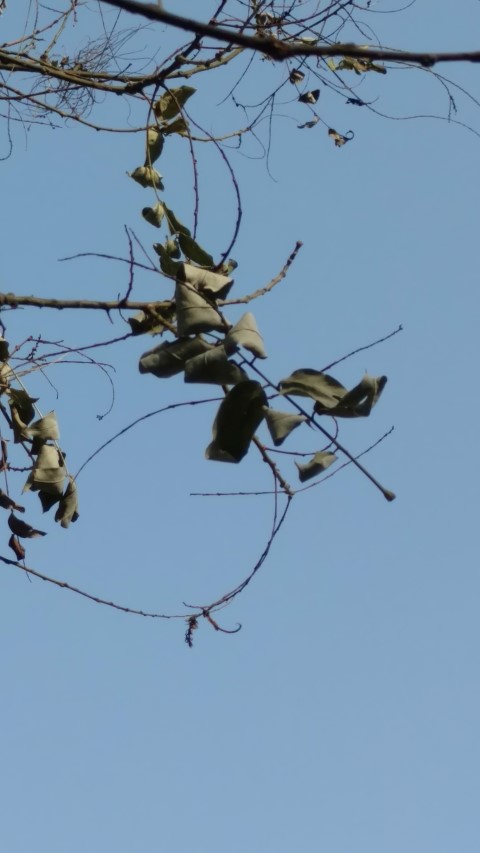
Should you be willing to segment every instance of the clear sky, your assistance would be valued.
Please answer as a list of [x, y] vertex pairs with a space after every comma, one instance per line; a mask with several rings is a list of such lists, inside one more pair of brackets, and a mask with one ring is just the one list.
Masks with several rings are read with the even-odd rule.
[[[480, 108], [455, 88], [456, 118], [473, 129], [433, 119], [390, 121], [322, 92], [321, 118], [342, 133], [353, 128], [355, 140], [337, 150], [320, 124], [308, 131], [296, 127], [309, 116], [287, 90], [276, 111], [268, 167], [259, 145], [228, 152], [242, 191], [243, 221], [234, 256], [239, 263], [232, 298], [263, 286], [278, 272], [298, 239], [305, 243], [286, 280], [252, 306], [269, 355], [263, 368], [275, 382], [299, 367], [317, 368], [402, 326], [402, 334], [331, 369], [340, 382], [352, 387], [365, 371], [390, 378], [372, 417], [342, 426], [342, 439], [358, 454], [394, 425], [393, 434], [365, 458], [365, 464], [398, 498], [389, 504], [353, 466], [295, 499], [289, 516], [255, 582], [218, 616], [226, 628], [243, 623], [238, 635], [222, 635], [202, 624], [190, 651], [183, 641], [185, 623], [141, 619], [100, 606], [5, 566], [1, 570], [0, 614], [2, 707], [0, 847], [7, 853], [189, 853], [319, 853], [478, 853], [480, 846], [478, 443], [479, 289], [478, 189], [480, 154]], [[28, 565], [120, 604], [167, 613], [185, 612], [182, 602], [207, 603], [240, 582], [260, 555], [272, 521], [271, 497], [192, 497], [189, 493], [270, 489], [272, 479], [252, 450], [239, 467], [205, 461], [215, 404], [153, 417], [110, 445], [79, 476], [81, 519], [66, 532], [41, 513], [36, 495], [24, 495], [28, 519], [49, 534], [28, 544]], [[45, 296], [116, 298], [128, 285], [127, 267], [93, 257], [58, 263], [58, 259], [81, 252], [128, 253], [123, 225], [131, 226], [147, 247], [159, 237], [139, 214], [153, 196], [125, 176], [143, 161], [143, 137], [33, 126], [14, 130], [14, 154], [0, 164], [1, 290]], [[143, 336], [95, 353], [114, 367], [115, 401], [110, 414], [111, 387], [105, 373], [93, 366], [60, 364], [26, 378], [43, 411], [57, 410], [63, 448], [74, 471], [97, 446], [135, 419], [166, 404], [216, 395], [214, 390], [138, 374], [138, 357], [154, 343]], [[420, 0], [399, 15], [384, 15], [393, 4], [377, 0], [371, 22], [384, 45], [414, 49], [478, 49], [479, 3]], [[372, 75], [358, 92], [389, 116], [447, 115], [447, 91], [428, 73], [390, 69], [387, 75]], [[124, 333], [120, 318], [30, 310], [7, 314], [7, 339], [14, 345], [32, 334], [80, 345]], [[201, 201], [199, 239], [217, 256], [227, 244], [236, 218], [230, 183], [222, 162], [207, 148], [198, 151]], [[199, 75], [191, 113], [218, 134], [245, 122], [242, 109], [221, 101], [236, 78], [232, 73]], [[168, 142], [158, 166], [165, 179], [165, 199], [185, 222], [192, 216], [192, 178], [186, 142]], [[259, 101], [284, 71], [258, 59], [235, 96], [244, 103]], [[135, 279], [136, 298], [167, 298], [169, 282], [146, 272]], [[480, 82], [478, 65], [437, 68], [475, 96]], [[10, 3], [0, 21], [0, 41], [14, 31], [28, 4]], [[153, 24], [139, 38], [162, 53], [172, 49], [172, 36]], [[97, 111], [103, 122], [129, 119], [126, 104], [106, 104]], [[206, 19], [214, 3], [182, 1], [174, 9]], [[316, 451], [322, 443], [306, 429], [290, 445]], [[296, 481], [293, 461], [279, 457], [288, 480]], [[2, 554], [10, 555], [5, 514]]]

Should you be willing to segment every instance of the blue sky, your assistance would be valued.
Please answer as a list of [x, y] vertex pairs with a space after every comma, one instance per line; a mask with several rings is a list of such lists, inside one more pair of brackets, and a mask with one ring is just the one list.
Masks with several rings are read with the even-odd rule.
[[[331, 370], [348, 387], [366, 371], [390, 379], [371, 418], [342, 426], [342, 441], [357, 454], [394, 425], [393, 434], [364, 460], [368, 468], [398, 496], [391, 505], [352, 467], [295, 499], [289, 516], [255, 582], [220, 615], [223, 626], [244, 625], [236, 636], [219, 635], [203, 624], [190, 651], [183, 642], [184, 622], [151, 621], [115, 612], [3, 566], [1, 612], [3, 708], [0, 841], [7, 853], [56, 853], [153, 851], [227, 853], [318, 853], [477, 853], [480, 842], [479, 652], [477, 526], [478, 316], [478, 199], [480, 110], [458, 93], [456, 118], [477, 131], [435, 120], [390, 121], [322, 94], [320, 115], [340, 132], [355, 130], [354, 142], [336, 150], [322, 128], [296, 129], [308, 116], [293, 101], [277, 109], [268, 170], [255, 145], [230, 155], [242, 192], [244, 219], [234, 255], [239, 263], [231, 296], [252, 292], [277, 274], [298, 238], [305, 243], [287, 279], [252, 307], [270, 355], [263, 368], [275, 382], [297, 368], [322, 366], [402, 325], [403, 333]], [[239, 467], [205, 461], [215, 407], [206, 405], [153, 418], [108, 447], [79, 476], [81, 518], [66, 532], [41, 515], [35, 495], [25, 495], [28, 519], [49, 534], [28, 544], [29, 565], [122, 605], [170, 613], [185, 612], [182, 602], [207, 603], [243, 579], [261, 552], [273, 517], [270, 497], [191, 498], [190, 492], [269, 489], [271, 479], [252, 451]], [[0, 165], [2, 246], [0, 276], [2, 290], [46, 296], [114, 298], [128, 286], [127, 268], [95, 258], [59, 263], [58, 259], [81, 251], [127, 254], [124, 225], [132, 227], [147, 247], [158, 238], [139, 213], [153, 198], [125, 175], [144, 159], [141, 135], [101, 135], [76, 127], [53, 130], [34, 126], [15, 131], [13, 155]], [[95, 448], [137, 417], [167, 404], [215, 394], [138, 374], [138, 358], [153, 342], [139, 337], [98, 355], [115, 366], [115, 405], [107, 418], [111, 389], [104, 373], [92, 366], [55, 364], [46, 379], [34, 373], [27, 382], [43, 411], [56, 408], [67, 459], [75, 471]], [[410, 49], [475, 49], [480, 17], [479, 4], [419, 1], [400, 15], [377, 15], [373, 24], [383, 44]], [[33, 334], [80, 345], [122, 334], [125, 325], [102, 316], [32, 311], [7, 314], [7, 339], [14, 344]], [[446, 114], [446, 93], [429, 74], [394, 70], [366, 81], [365, 90], [382, 112], [397, 115]], [[201, 206], [199, 238], [213, 254], [222, 252], [234, 227], [235, 211], [224, 166], [207, 147], [199, 151]], [[235, 78], [228, 74], [199, 76], [191, 110], [212, 132], [226, 131], [244, 120], [232, 105], [217, 106]], [[192, 216], [192, 181], [187, 146], [168, 141], [158, 166], [165, 178], [165, 198], [183, 220]], [[258, 60], [240, 92], [252, 104], [283, 71]], [[147, 273], [136, 278], [136, 298], [168, 298], [169, 282]], [[478, 66], [438, 68], [475, 95], [479, 87]], [[144, 42], [171, 50], [172, 36], [151, 26]], [[126, 120], [126, 105], [101, 106], [102, 120]], [[317, 450], [317, 438], [299, 430], [291, 446]], [[206, 19], [213, 3], [177, 5]], [[17, 11], [11, 2], [0, 23], [14, 30]], [[294, 464], [286, 458], [286, 478], [294, 482]], [[9, 556], [5, 524], [3, 554]]]

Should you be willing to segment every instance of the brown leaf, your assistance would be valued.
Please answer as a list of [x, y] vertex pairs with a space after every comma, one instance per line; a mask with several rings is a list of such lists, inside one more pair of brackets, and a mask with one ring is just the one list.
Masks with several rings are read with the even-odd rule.
[[346, 135], [342, 135], [334, 129], [330, 128], [328, 132], [329, 137], [333, 139], [336, 147], [340, 147], [344, 145], [353, 139], [354, 135], [353, 131], [349, 130]]
[[36, 538], [47, 534], [30, 526], [29, 524], [18, 518], [12, 512], [9, 517], [8, 524], [13, 534], [22, 538]]
[[12, 534], [10, 538], [8, 543], [9, 547], [13, 550], [18, 560], [23, 560], [25, 556], [26, 552], [22, 545], [16, 536]]
[[25, 512], [25, 508], [17, 503], [11, 498], [0, 488], [0, 507], [7, 509], [13, 510], [14, 509], [21, 512]]

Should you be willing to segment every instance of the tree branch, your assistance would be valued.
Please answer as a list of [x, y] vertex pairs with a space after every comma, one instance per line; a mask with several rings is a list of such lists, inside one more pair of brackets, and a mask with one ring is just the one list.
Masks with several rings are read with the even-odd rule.
[[349, 43], [330, 45], [310, 45], [297, 41], [286, 43], [271, 36], [258, 37], [220, 27], [213, 23], [206, 23], [169, 12], [157, 5], [138, 2], [134, 0], [102, 0], [102, 2], [133, 14], [139, 14], [153, 21], [157, 21], [181, 30], [212, 38], [218, 41], [257, 51], [277, 61], [283, 61], [296, 56], [332, 57], [343, 56], [375, 60], [417, 64], [429, 68], [440, 62], [480, 62], [480, 51], [448, 52], [414, 52], [381, 48], [371, 46], [365, 47]]

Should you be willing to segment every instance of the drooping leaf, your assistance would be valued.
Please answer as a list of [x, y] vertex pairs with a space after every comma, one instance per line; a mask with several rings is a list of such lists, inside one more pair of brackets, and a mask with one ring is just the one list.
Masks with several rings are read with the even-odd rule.
[[199, 337], [189, 339], [181, 339], [171, 342], [165, 342], [143, 354], [139, 362], [139, 373], [150, 373], [160, 378], [168, 378], [182, 372], [187, 361], [202, 353], [207, 352], [212, 346]]
[[145, 166], [151, 166], [159, 157], [162, 151], [164, 143], [164, 137], [162, 131], [155, 125], [148, 128], [146, 138], [146, 151]]
[[155, 227], [160, 227], [162, 222], [165, 215], [164, 205], [160, 202], [158, 202], [152, 207], [144, 207], [142, 210], [142, 215], [147, 222]]
[[280, 446], [292, 431], [307, 420], [306, 416], [287, 413], [265, 407], [264, 413], [267, 426], [275, 446]]
[[69, 481], [64, 494], [61, 499], [55, 515], [55, 521], [60, 523], [63, 528], [67, 528], [71, 522], [75, 522], [79, 518], [78, 505], [78, 495], [76, 485], [73, 477], [69, 477]]
[[266, 395], [260, 383], [252, 380], [247, 380], [236, 385], [229, 391], [219, 408], [213, 426], [213, 439], [206, 451], [206, 459], [232, 463], [238, 463], [247, 453], [252, 439], [264, 416], [264, 407], [268, 405]]
[[9, 397], [9, 401], [10, 407], [15, 407], [22, 421], [27, 425], [35, 416], [35, 410], [34, 405], [39, 399], [30, 397], [28, 393], [22, 389], [8, 388], [7, 393]]
[[279, 383], [280, 392], [285, 395], [300, 396], [309, 397], [321, 403], [327, 408], [333, 408], [340, 401], [346, 390], [342, 384], [329, 375], [312, 369], [307, 368], [294, 371], [291, 375]]
[[225, 276], [229, 276], [238, 266], [238, 262], [230, 257], [229, 259], [222, 264], [217, 270], [218, 273]]
[[310, 369], [296, 370], [286, 379], [280, 382], [279, 387], [282, 394], [297, 396], [307, 396], [316, 401], [314, 410], [317, 414], [348, 418], [369, 416], [371, 410], [377, 401], [387, 381], [386, 376], [376, 377], [365, 375], [359, 384], [349, 391], [330, 375]]
[[25, 558], [26, 552], [19, 540], [16, 536], [12, 533], [8, 543], [9, 547], [13, 550], [18, 560], [22, 560]]
[[171, 234], [177, 234], [181, 233], [190, 236], [191, 232], [187, 227], [180, 222], [172, 210], [166, 205], [164, 205], [164, 208], [168, 226]]
[[179, 117], [173, 121], [162, 128], [164, 135], [171, 135], [176, 133], [182, 136], [187, 136], [189, 131], [187, 123], [183, 117]]
[[225, 325], [218, 311], [208, 302], [206, 298], [190, 285], [181, 281], [180, 276], [183, 265], [181, 265], [177, 277], [175, 295], [177, 318], [177, 326], [180, 337], [185, 337], [195, 334], [213, 331], [225, 331]]
[[333, 140], [336, 147], [341, 147], [354, 138], [354, 133], [350, 129], [344, 136], [331, 127], [328, 131], [329, 137]]
[[313, 119], [297, 126], [298, 129], [310, 129], [316, 126], [320, 120], [318, 116]]
[[63, 456], [56, 446], [52, 445], [44, 444], [40, 449], [34, 465], [25, 484], [23, 491], [29, 490], [46, 492], [47, 494], [61, 496], [63, 489], [63, 485], [66, 473]]
[[335, 62], [332, 58], [328, 58], [325, 60], [327, 66], [330, 70], [335, 71], [337, 66], [336, 66]]
[[184, 263], [181, 271], [179, 271], [179, 278], [199, 292], [203, 294], [209, 299], [213, 300], [220, 299], [225, 299], [233, 284], [233, 279], [225, 275], [200, 268], [190, 264]]
[[49, 511], [55, 504], [59, 503], [61, 496], [61, 491], [54, 494], [40, 490], [38, 492], [38, 496], [44, 513]]
[[136, 168], [132, 173], [127, 173], [129, 176], [143, 187], [150, 187], [164, 191], [164, 187], [162, 181], [162, 175], [151, 166], [145, 166], [145, 165]]
[[163, 121], [169, 120], [175, 117], [181, 110], [189, 98], [195, 93], [196, 89], [187, 85], [176, 88], [174, 88], [164, 93], [158, 101], [154, 105], [154, 112], [156, 117]]
[[14, 510], [22, 512], [25, 512], [25, 508], [17, 503], [8, 495], [0, 488], [0, 507], [10, 510]]
[[387, 381], [387, 376], [374, 377], [365, 374], [359, 384], [349, 391], [344, 394], [334, 409], [327, 408], [320, 402], [316, 403], [314, 409], [317, 414], [332, 414], [336, 417], [364, 417], [368, 416], [379, 398]]
[[173, 301], [166, 301], [158, 304], [153, 303], [137, 314], [133, 317], [128, 318], [128, 322], [131, 328], [133, 335], [147, 334], [158, 334], [163, 332], [168, 326], [164, 325], [166, 320], [171, 325], [175, 316], [175, 305]]
[[296, 462], [295, 463], [298, 469], [299, 478], [302, 483], [318, 475], [328, 468], [337, 458], [334, 453], [319, 451], [312, 458], [308, 463], [304, 464]]
[[178, 239], [181, 249], [185, 256], [187, 258], [202, 267], [211, 268], [214, 266], [214, 258], [207, 252], [189, 235], [179, 232], [178, 235]]
[[9, 358], [9, 345], [7, 341], [0, 335], [0, 362], [6, 362]]
[[298, 99], [300, 102], [313, 105], [318, 101], [320, 94], [320, 89], [310, 91], [306, 92], [300, 95]]
[[293, 69], [289, 76], [289, 80], [292, 84], [297, 85], [301, 83], [305, 79], [305, 74], [299, 69]]
[[[153, 248], [160, 258], [160, 268], [164, 274], [170, 277], [175, 278], [182, 263], [173, 259], [172, 258], [171, 252], [169, 252], [168, 247], [156, 242], [153, 246]], [[174, 241], [166, 241], [170, 243]]]
[[247, 374], [234, 362], [228, 360], [227, 355], [223, 346], [217, 346], [188, 360], [185, 365], [185, 382], [192, 383], [208, 383], [222, 385], [234, 385], [249, 378]]
[[55, 411], [52, 411], [43, 417], [35, 421], [29, 426], [25, 428], [24, 432], [27, 437], [32, 438], [37, 438], [42, 441], [53, 440], [57, 440], [60, 436], [57, 418]]
[[22, 538], [35, 538], [46, 535], [46, 533], [40, 530], [34, 528], [27, 523], [20, 519], [12, 513], [11, 513], [8, 519], [8, 524], [13, 534]]
[[236, 351], [239, 345], [243, 347], [252, 353], [256, 357], [263, 358], [267, 357], [264, 347], [263, 340], [258, 330], [254, 316], [251, 312], [246, 312], [239, 320], [229, 331], [223, 343], [228, 354]]

